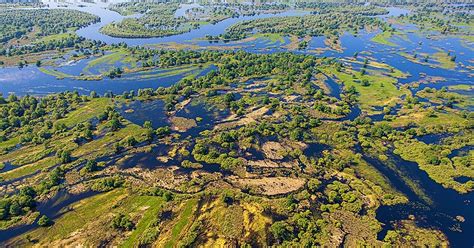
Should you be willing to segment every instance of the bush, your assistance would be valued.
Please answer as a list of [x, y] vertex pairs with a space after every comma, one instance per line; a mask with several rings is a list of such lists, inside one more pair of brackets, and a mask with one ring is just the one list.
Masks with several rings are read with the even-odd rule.
[[287, 223], [283, 221], [277, 221], [271, 225], [270, 230], [273, 236], [276, 240], [280, 242], [285, 240], [289, 240], [291, 239], [293, 235], [292, 230], [293, 228]]
[[87, 172], [92, 172], [98, 170], [97, 163], [95, 160], [88, 160], [85, 166], [86, 167], [84, 167]]
[[38, 219], [37, 223], [38, 225], [44, 227], [52, 225], [54, 223], [45, 215], [43, 215]]
[[361, 84], [363, 85], [361, 86], [369, 86], [370, 84], [368, 80], [367, 79], [363, 79]]
[[102, 192], [109, 191], [115, 188], [121, 187], [124, 183], [124, 179], [118, 176], [113, 176], [115, 177], [112, 177], [100, 179], [93, 184], [91, 188], [93, 189], [91, 190]]
[[315, 193], [317, 192], [322, 183], [320, 180], [313, 178], [308, 181], [308, 185], [307, 185], [310, 192]]

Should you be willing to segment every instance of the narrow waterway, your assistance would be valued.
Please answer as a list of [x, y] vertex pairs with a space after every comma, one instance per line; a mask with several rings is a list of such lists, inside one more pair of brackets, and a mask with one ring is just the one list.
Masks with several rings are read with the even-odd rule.
[[[432, 228], [440, 230], [447, 235], [449, 241], [452, 247], [472, 247], [474, 244], [474, 239], [470, 239], [470, 234], [474, 233], [474, 213], [472, 204], [474, 204], [474, 193], [461, 194], [452, 189], [448, 189], [437, 183], [430, 178], [427, 173], [419, 168], [417, 163], [408, 161], [402, 159], [397, 155], [391, 153], [389, 157], [391, 162], [396, 167], [391, 167], [388, 163], [382, 162], [376, 159], [363, 154], [363, 158], [381, 172], [390, 181], [391, 185], [408, 197], [410, 203], [391, 206], [382, 206], [378, 208], [376, 218], [383, 223], [383, 230], [379, 233], [378, 238], [383, 240], [388, 230], [393, 229], [392, 225], [401, 220], [406, 220], [413, 216], [418, 226], [428, 228]], [[409, 186], [410, 181], [414, 183], [415, 189]]]
[[[398, 47], [390, 47], [370, 41], [377, 34], [362, 32], [356, 36], [349, 34], [344, 34], [341, 38], [343, 52], [328, 50], [316, 56], [325, 56], [341, 58], [348, 58], [357, 53], [368, 52], [368, 56], [380, 62], [384, 62], [402, 71], [411, 74], [408, 78], [399, 80], [400, 85], [423, 79], [422, 75], [442, 78], [446, 80], [437, 83], [421, 84], [418, 90], [427, 87], [439, 88], [446, 86], [460, 84], [473, 84], [468, 71], [459, 69], [453, 70], [432, 67], [412, 62], [397, 54], [402, 51], [433, 52], [433, 47], [448, 49], [456, 52], [457, 60], [463, 64], [469, 64], [471, 50], [463, 45], [458, 38], [446, 38], [435, 40], [409, 33], [406, 40], [397, 40]], [[72, 4], [67, 7], [95, 14], [101, 17], [102, 21], [77, 30], [77, 34], [88, 39], [99, 40], [110, 44], [122, 42], [132, 46], [137, 45], [149, 45], [166, 43], [187, 44], [199, 44], [204, 50], [207, 45], [227, 47], [228, 46], [256, 53], [272, 53], [289, 51], [283, 46], [290, 42], [286, 36], [283, 44], [276, 44], [260, 39], [248, 42], [211, 43], [201, 40], [207, 35], [216, 35], [223, 34], [228, 27], [241, 21], [277, 16], [298, 16], [310, 14], [308, 12], [291, 10], [276, 14], [261, 14], [253, 16], [243, 16], [236, 18], [228, 18], [216, 24], [208, 24], [187, 33], [157, 38], [115, 38], [100, 33], [100, 28], [112, 22], [118, 22], [126, 18], [136, 18], [140, 15], [125, 17], [116, 12], [106, 9], [107, 4], [100, 4], [81, 3], [82, 7]], [[74, 78], [66, 78], [57, 80], [55, 76], [44, 73], [34, 66], [23, 68], [0, 68], [0, 91], [5, 95], [12, 93], [19, 95], [43, 95], [70, 90], [76, 90], [83, 95], [95, 91], [101, 94], [110, 91], [117, 94], [141, 88], [156, 88], [160, 86], [168, 86], [180, 80], [191, 73], [156, 78], [152, 77], [146, 78], [125, 77], [121, 78], [84, 81]], [[63, 65], [56, 68], [46, 68], [61, 72], [70, 71], [75, 75], [80, 75], [83, 71], [86, 60], [71, 64]], [[299, 51], [291, 51], [297, 53], [312, 54], [315, 49], [326, 47], [323, 41], [325, 37], [313, 37], [307, 49]], [[400, 8], [389, 8], [389, 14], [378, 17], [382, 19], [408, 13], [408, 11]], [[339, 97], [339, 87], [331, 87], [333, 95]], [[50, 8], [64, 8], [56, 3], [48, 2]], [[328, 81], [330, 86], [334, 82]]]
[[[433, 180], [413, 162], [405, 161], [393, 153], [390, 157], [394, 167], [366, 155], [362, 157], [373, 165], [390, 180], [391, 184], [410, 199], [410, 203], [392, 206], [381, 206], [377, 212], [377, 219], [384, 224], [383, 231], [379, 233], [379, 238], [383, 238], [393, 222], [406, 219], [413, 215], [418, 225], [441, 230], [447, 235], [452, 247], [473, 247], [474, 240], [471, 236], [474, 232], [474, 212], [473, 207], [474, 193], [460, 194], [453, 190], [444, 188]], [[377, 34], [373, 33], [362, 33], [356, 36], [349, 34], [342, 35], [341, 41], [345, 51], [341, 52], [328, 50], [317, 56], [326, 56], [342, 58], [351, 57], [356, 53], [370, 51], [369, 56], [380, 62], [384, 62], [404, 72], [408, 72], [411, 76], [405, 79], [400, 79], [399, 84], [405, 84], [423, 79], [423, 74], [435, 77], [443, 77], [445, 81], [434, 84], [422, 84], [419, 89], [426, 87], [440, 88], [444, 86], [460, 84], [474, 85], [468, 70], [457, 68], [453, 70], [432, 67], [412, 62], [402, 57], [399, 53], [403, 51], [432, 52], [435, 47], [455, 51], [459, 62], [467, 65], [472, 58], [472, 51], [465, 47], [458, 38], [429, 39], [413, 33], [407, 34], [407, 40], [398, 40], [399, 47], [390, 47], [369, 41]], [[143, 88], [155, 88], [159, 86], [169, 86], [181, 80], [185, 75], [177, 75], [158, 79], [142, 80], [138, 83], [136, 78], [108, 79], [93, 81], [70, 79], [57, 80], [56, 77], [43, 73], [37, 67], [29, 66], [23, 69], [15, 68], [0, 68], [0, 92], [6, 95], [11, 92], [21, 95], [29, 94], [42, 95], [69, 90], [77, 90], [84, 95], [93, 90], [100, 93], [111, 91], [116, 93]], [[129, 45], [148, 45], [171, 42], [182, 44], [211, 44], [205, 41], [198, 41], [207, 35], [218, 35], [224, 33], [229, 26], [240, 21], [277, 16], [285, 16], [304, 15], [309, 13], [300, 11], [288, 11], [278, 14], [264, 14], [235, 18], [229, 18], [214, 25], [210, 24], [183, 34], [160, 38], [128, 39], [111, 37], [100, 33], [100, 28], [112, 22], [118, 22], [126, 18], [115, 12], [105, 9], [103, 4], [99, 5], [84, 3], [86, 7], [73, 6], [69, 7], [95, 14], [101, 17], [101, 22], [77, 30], [77, 34], [88, 39], [99, 40], [110, 44], [124, 42]], [[37, 210], [53, 219], [59, 217], [65, 207], [91, 195], [65, 196], [61, 192], [59, 197], [40, 205]], [[157, 106], [151, 106], [141, 103], [132, 103], [129, 109], [137, 108], [135, 112], [126, 112], [126, 108], [121, 109], [125, 118], [134, 119], [139, 126], [156, 111]], [[198, 112], [199, 106], [190, 106], [187, 113], [185, 109], [177, 115], [189, 118], [206, 117], [201, 125], [188, 131], [184, 135], [193, 135], [209, 127], [215, 120], [206, 112]], [[254, 41], [248, 44], [240, 44], [245, 51], [260, 53], [269, 53], [287, 51], [282, 45], [259, 41]], [[135, 164], [141, 162], [145, 166], [157, 164], [156, 155], [161, 154], [158, 148], [150, 153], [144, 153], [128, 162]], [[35, 224], [0, 232], [0, 242], [35, 228]], [[313, 54], [313, 50], [324, 46], [324, 37], [314, 37], [308, 48], [297, 53]], [[350, 114], [340, 120], [353, 120], [362, 113], [358, 106], [353, 106]], [[338, 98], [342, 88], [332, 80], [328, 81], [333, 96]], [[407, 13], [407, 11], [392, 7], [390, 14], [378, 17], [382, 18]], [[452, 152], [449, 157], [457, 156], [472, 150], [471, 145]], [[157, 127], [168, 122], [163, 116], [155, 116], [152, 122]], [[65, 68], [78, 74], [83, 69], [74, 64]], [[407, 185], [407, 180], [415, 182], [423, 196]], [[438, 142], [439, 136], [426, 136], [426, 142]], [[219, 42], [211, 45], [215, 46], [231, 46], [236, 44]], [[192, 72], [204, 76], [210, 69], [206, 69]], [[314, 151], [324, 150], [326, 147], [315, 146]], [[211, 172], [220, 168], [209, 167]], [[463, 177], [458, 180], [469, 180]], [[158, 103], [158, 109], [163, 107]], [[6, 170], [12, 169], [7, 165]], [[52, 3], [52, 7], [59, 7]], [[285, 43], [290, 42], [285, 38]]]
[[[45, 215], [53, 221], [61, 216], [65, 213], [73, 209], [70, 209], [70, 205], [77, 202], [81, 200], [98, 194], [97, 192], [90, 191], [78, 194], [71, 194], [64, 190], [59, 190], [59, 192], [53, 197], [41, 203], [37, 206], [37, 210], [41, 215]], [[32, 230], [38, 227], [37, 221], [40, 217], [36, 217], [34, 224], [23, 225], [5, 230], [0, 230], [0, 243], [3, 242]]]

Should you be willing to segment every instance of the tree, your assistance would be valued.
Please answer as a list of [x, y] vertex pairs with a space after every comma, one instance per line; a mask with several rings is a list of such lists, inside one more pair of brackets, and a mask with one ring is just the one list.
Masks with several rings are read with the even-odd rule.
[[163, 193], [163, 197], [166, 202], [168, 202], [172, 200], [173, 196], [170, 192], [167, 191]]
[[14, 202], [10, 205], [9, 210], [9, 215], [13, 216], [17, 216], [21, 214], [22, 211], [20, 205], [16, 202]]
[[235, 97], [233, 93], [227, 93], [226, 95], [225, 93], [224, 100], [227, 104], [228, 104], [236, 99], [235, 98]]
[[146, 141], [150, 142], [153, 141], [154, 136], [154, 132], [153, 129], [146, 129], [145, 133]]
[[61, 163], [65, 164], [70, 162], [72, 161], [71, 152], [67, 150], [63, 150], [65, 151], [59, 151], [57, 154], [57, 155], [60, 159]]
[[293, 235], [292, 231], [292, 227], [288, 225], [289, 224], [283, 221], [277, 221], [271, 225], [270, 230], [274, 238], [279, 242], [291, 239]]
[[89, 141], [91, 141], [93, 138], [93, 134], [91, 130], [90, 129], [86, 129], [84, 132], [83, 136], [85, 137], [83, 138]]
[[369, 83], [368, 79], [363, 79], [361, 84], [363, 85], [361, 86], [366, 86], [364, 87], [370, 86], [370, 81]]
[[11, 102], [16, 102], [18, 101], [18, 97], [14, 94], [10, 94], [7, 99], [9, 101], [7, 102], [13, 103]]
[[290, 133], [290, 138], [293, 140], [297, 141], [301, 141], [303, 138], [303, 131], [299, 128], [297, 128], [293, 130]]
[[121, 153], [119, 152], [123, 149], [122, 148], [119, 143], [114, 143], [113, 147], [114, 151], [115, 154]]
[[98, 170], [97, 162], [94, 160], [88, 160], [86, 163], [85, 167], [84, 167], [87, 172], [92, 172]]
[[164, 137], [169, 134], [170, 134], [171, 130], [170, 127], [166, 126], [165, 127], [161, 127], [156, 129], [155, 133], [159, 139], [160, 138]]
[[129, 216], [122, 213], [120, 213], [114, 217], [112, 223], [112, 227], [123, 231], [129, 231], [133, 229], [134, 227], [134, 225]]
[[131, 147], [134, 146], [138, 143], [136, 139], [132, 136], [128, 136], [130, 137], [127, 137], [126, 142], [127, 145]]
[[117, 131], [120, 127], [121, 125], [119, 120], [117, 119], [119, 118], [113, 117], [110, 121], [110, 127], [111, 131]]
[[52, 221], [45, 215], [43, 215], [38, 219], [37, 223], [38, 225], [44, 227], [52, 225]]
[[151, 129], [152, 127], [152, 123], [149, 121], [145, 121], [143, 125], [144, 128]]
[[317, 192], [322, 183], [320, 180], [313, 178], [311, 178], [308, 182], [308, 188], [310, 192], [315, 193]]

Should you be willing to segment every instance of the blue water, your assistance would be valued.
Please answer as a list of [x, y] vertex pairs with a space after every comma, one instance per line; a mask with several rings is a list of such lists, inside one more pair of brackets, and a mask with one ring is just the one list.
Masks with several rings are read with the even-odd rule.
[[416, 139], [426, 144], [441, 144], [443, 139], [448, 137], [452, 136], [452, 134], [446, 133], [435, 133], [433, 134], [427, 134], [416, 137]]
[[[389, 178], [392, 184], [410, 198], [410, 203], [391, 206], [381, 206], [377, 211], [377, 219], [385, 224], [383, 231], [379, 233], [379, 239], [383, 238], [387, 232], [396, 221], [406, 219], [411, 215], [415, 215], [415, 221], [418, 226], [428, 228], [435, 228], [440, 230], [448, 236], [451, 247], [472, 247], [474, 244], [474, 240], [465, 235], [474, 234], [474, 212], [471, 205], [474, 201], [474, 193], [460, 194], [454, 190], [445, 188], [431, 179], [426, 172], [419, 169], [417, 163], [406, 161], [395, 155], [390, 156], [398, 169], [403, 171], [404, 176], [417, 183], [431, 201], [430, 204], [421, 199], [409, 189], [403, 187], [403, 182], [393, 180], [393, 177], [397, 177], [394, 172], [384, 173], [384, 175], [391, 175]], [[457, 221], [455, 216], [461, 216], [465, 218], [464, 222]]]
[[4, 168], [0, 169], [0, 173], [3, 173], [17, 168], [19, 167], [12, 164], [9, 162], [3, 162], [3, 167]]
[[[459, 247], [472, 247], [474, 243], [468, 235], [474, 233], [474, 212], [470, 204], [474, 199], [473, 193], [462, 195], [450, 189], [446, 189], [429, 178], [426, 172], [419, 169], [416, 163], [405, 161], [394, 155], [390, 157], [403, 175], [400, 175], [381, 162], [364, 155], [364, 159], [371, 163], [384, 174], [397, 189], [406, 195], [412, 203], [401, 205], [380, 207], [377, 213], [377, 219], [385, 224], [383, 231], [378, 235], [381, 239], [390, 228], [392, 222], [408, 218], [409, 214], [414, 214], [420, 226], [438, 228], [447, 234], [452, 246]], [[424, 79], [423, 74], [436, 77], [441, 77], [446, 80], [439, 83], [421, 84], [418, 89], [413, 89], [413, 93], [426, 87], [440, 88], [444, 86], [463, 84], [474, 85], [473, 79], [468, 75], [473, 72], [460, 64], [471, 65], [473, 50], [454, 37], [447, 37], [435, 40], [415, 33], [407, 33], [408, 41], [398, 37], [391, 39], [399, 46], [391, 47], [369, 41], [378, 33], [361, 32], [357, 35], [346, 33], [341, 38], [343, 52], [328, 50], [317, 56], [324, 56], [342, 58], [352, 57], [357, 52], [360, 56], [384, 62], [412, 76], [398, 80], [399, 84], [407, 84]], [[143, 88], [156, 88], [160, 86], [169, 86], [181, 80], [185, 75], [180, 75], [161, 78], [137, 79], [137, 74], [125, 75], [119, 79], [106, 79], [99, 81], [84, 81], [69, 79], [58, 80], [39, 71], [37, 67], [29, 66], [23, 69], [13, 68], [0, 68], [0, 92], [7, 94], [11, 92], [21, 95], [28, 94], [41, 95], [68, 90], [76, 90], [86, 95], [93, 90], [101, 94], [111, 91], [116, 93]], [[272, 43], [264, 39], [244, 43], [234, 42], [225, 42], [211, 43], [201, 39], [207, 35], [218, 35], [224, 33], [227, 27], [240, 21], [275, 16], [303, 15], [307, 12], [289, 11], [275, 15], [269, 14], [227, 19], [214, 25], [205, 25], [188, 33], [161, 38], [133, 39], [114, 38], [99, 33], [99, 28], [113, 21], [121, 21], [124, 17], [116, 13], [88, 3], [86, 8], [77, 8], [101, 16], [101, 22], [78, 30], [77, 34], [86, 38], [112, 43], [124, 42], [130, 45], [150, 45], [169, 42], [184, 44], [197, 44], [203, 47], [218, 46], [234, 47], [256, 53], [269, 53], [287, 51], [283, 46], [289, 43], [288, 37], [281, 43]], [[118, 107], [125, 118], [139, 125], [143, 125], [144, 121], [151, 120], [154, 128], [169, 124], [161, 101], [154, 102], [133, 102], [127, 107]], [[436, 48], [451, 52], [457, 56], [457, 67], [453, 70], [432, 67], [412, 62], [396, 53], [403, 51], [410, 53], [427, 53], [432, 54], [438, 51]], [[208, 111], [201, 105], [191, 105], [177, 113], [178, 116], [190, 118], [205, 117], [198, 127], [191, 129], [189, 134], [210, 128], [214, 120], [213, 111]], [[432, 204], [427, 203], [404, 183], [402, 176], [415, 181], [431, 200]], [[313, 54], [316, 48], [326, 48], [324, 41], [325, 37], [313, 37], [307, 49], [293, 52], [308, 54]], [[74, 75], [80, 74], [88, 60], [82, 60], [73, 65], [61, 66], [57, 70]], [[362, 114], [359, 106], [352, 106], [350, 114], [338, 120], [353, 120]], [[319, 156], [321, 151], [327, 149], [316, 144], [305, 152], [309, 155]], [[341, 91], [340, 87], [335, 82], [328, 80], [328, 84], [331, 89], [331, 95], [338, 97]], [[389, 14], [378, 18], [386, 18], [407, 13], [405, 9], [391, 8]], [[451, 152], [450, 158], [462, 155], [471, 150], [472, 145]], [[428, 143], [436, 143], [440, 137], [421, 138]], [[466, 221], [461, 223], [455, 220], [456, 214], [465, 217]], [[146, 164], [147, 159], [159, 153], [157, 150], [143, 157]], [[102, 68], [94, 68], [90, 73], [99, 73]], [[412, 25], [405, 25], [403, 29], [417, 29]], [[208, 72], [209, 68], [200, 72], [201, 76]], [[127, 108], [135, 109], [135, 112], [125, 112]], [[372, 117], [377, 120], [384, 117], [381, 115]], [[453, 231], [453, 227], [461, 229], [462, 232]], [[468, 179], [459, 178], [462, 182]], [[474, 95], [469, 90], [468, 95]], [[154, 165], [157, 161], [151, 160]], [[219, 167], [210, 166], [214, 169]]]
[[[49, 75], [42, 72], [35, 66], [31, 65], [20, 69], [16, 67], [0, 68], [0, 93], [6, 95], [13, 93], [20, 95], [24, 95], [29, 94], [38, 96], [67, 91], [77, 91], [81, 94], [89, 94], [92, 90], [101, 95], [107, 92], [112, 92], [116, 94], [121, 94], [133, 90], [137, 91], [138, 89], [149, 88], [167, 87], [172, 85], [189, 75], [195, 74], [199, 77], [204, 75], [211, 70], [217, 70], [215, 66], [194, 69], [188, 72], [175, 75], [164, 76], [160, 76], [160, 73], [164, 73], [170, 70], [155, 69], [150, 71], [125, 74], [120, 78], [112, 78], [105, 77], [101, 80], [82, 80], [71, 78], [58, 79], [54, 76]], [[53, 68], [59, 71], [74, 76], [80, 76], [84, 71], [85, 66], [90, 59], [86, 59], [74, 64]], [[90, 73], [84, 73], [87, 75], [94, 75], [94, 71], [98, 68], [93, 68]], [[147, 77], [141, 77], [147, 74], [152, 76]], [[50, 69], [54, 69], [51, 67], [44, 67]]]
[[[452, 151], [447, 157], [451, 159], [455, 157], [466, 156], [471, 152], [474, 150], [474, 145], [468, 145], [463, 147]], [[471, 165], [472, 167], [472, 164]]]
[[[437, 52], [433, 47], [451, 51], [457, 56], [457, 61], [465, 65], [469, 65], [472, 58], [472, 50], [462, 44], [459, 39], [450, 37], [437, 40], [431, 39], [412, 33], [407, 34], [409, 41], [402, 39], [395, 39], [399, 47], [389, 47], [385, 45], [377, 44], [369, 40], [377, 34], [362, 31], [356, 36], [346, 33], [340, 38], [344, 51], [340, 52], [329, 50], [324, 51], [320, 56], [340, 57], [352, 57], [355, 53], [370, 52], [367, 56], [380, 62], [385, 62], [404, 72], [411, 74], [410, 78], [398, 80], [402, 84], [410, 83], [424, 78], [419, 75], [424, 73], [430, 76], [442, 77], [447, 80], [439, 84], [421, 84], [418, 90], [428, 86], [438, 88], [446, 85], [465, 84], [474, 84], [467, 70], [449, 70], [431, 67], [411, 62], [396, 53], [399, 51], [432, 53]], [[100, 27], [112, 22], [121, 21], [124, 17], [117, 13], [106, 9], [102, 5], [86, 4], [88, 6], [81, 8], [72, 6], [68, 7], [96, 14], [102, 17], [100, 22], [78, 30], [77, 34], [86, 38], [100, 40], [109, 43], [125, 42], [129, 45], [151, 45], [161, 43], [172, 42], [184, 44], [197, 44], [204, 48], [210, 46], [236, 47], [253, 53], [270, 53], [288, 51], [283, 47], [289, 43], [288, 36], [283, 43], [278, 42], [273, 43], [266, 39], [259, 39], [249, 42], [214, 42], [212, 43], [201, 39], [207, 35], [218, 35], [224, 33], [227, 27], [240, 21], [276, 16], [293, 16], [304, 15], [309, 12], [295, 11], [288, 11], [277, 14], [264, 14], [235, 18], [229, 18], [214, 25], [210, 24], [183, 34], [157, 38], [149, 38], [129, 39], [109, 37], [99, 32]], [[45, 75], [32, 66], [21, 70], [16, 68], [0, 68], [0, 90], [3, 94], [14, 93], [21, 95], [28, 94], [43, 95], [68, 90], [77, 90], [81, 93], [87, 94], [93, 90], [100, 93], [111, 91], [116, 93], [143, 88], [153, 88], [172, 85], [184, 77], [183, 75], [157, 79], [140, 79], [138, 84], [136, 78], [106, 79], [99, 81], [82, 81], [68, 79], [58, 80], [51, 76]], [[58, 67], [56, 70], [74, 75], [79, 75], [87, 63], [91, 59], [86, 59], [71, 65]], [[293, 52], [314, 54], [314, 49], [321, 48], [327, 49], [324, 43], [325, 37], [312, 37], [307, 49]], [[409, 12], [399, 8], [389, 8], [390, 14], [378, 18], [385, 18]], [[90, 74], [97, 74], [111, 68], [91, 68]], [[113, 66], [128, 66], [119, 62]], [[335, 91], [332, 95], [338, 97], [340, 92]]]
[[325, 150], [329, 150], [332, 148], [329, 146], [324, 144], [314, 143], [309, 143], [308, 146], [303, 152], [304, 155], [310, 157], [320, 158]]
[[142, 126], [146, 121], [150, 121], [153, 128], [157, 128], [169, 125], [168, 121], [168, 117], [165, 110], [165, 103], [160, 100], [155, 100], [153, 101], [134, 101], [130, 103], [118, 106], [118, 109], [122, 116], [126, 119], [137, 125]]
[[227, 117], [230, 113], [228, 109], [220, 110], [222, 109], [217, 109], [213, 106], [200, 102], [191, 102], [182, 109], [176, 112], [176, 116], [196, 120], [198, 117], [203, 119], [200, 121], [196, 121], [197, 126], [190, 129], [181, 134], [185, 137], [190, 135], [195, 136], [202, 131], [211, 129], [218, 121], [223, 119]]
[[[65, 213], [73, 210], [68, 208], [68, 206], [81, 200], [92, 196], [98, 194], [97, 192], [90, 191], [78, 194], [71, 194], [64, 190], [59, 190], [52, 198], [45, 201], [39, 204], [37, 208], [41, 215], [45, 215], [53, 221], [57, 218], [61, 216]], [[0, 242], [6, 241], [13, 237], [17, 236], [32, 230], [38, 227], [37, 220], [40, 217], [37, 217], [34, 223], [29, 225], [23, 225], [13, 228], [6, 230], [0, 230]]]
[[229, 18], [215, 24], [204, 25], [187, 33], [165, 37], [151, 38], [116, 38], [105, 35], [99, 32], [100, 28], [108, 23], [121, 21], [124, 17], [115, 12], [93, 6], [82, 8], [80, 10], [95, 14], [101, 16], [102, 20], [98, 23], [79, 29], [76, 33], [83, 37], [94, 40], [100, 40], [110, 44], [124, 42], [132, 46], [137, 45], [156, 44], [170, 42], [182, 43], [184, 42], [189, 43], [194, 40], [201, 39], [208, 35], [216, 36], [224, 33], [226, 28], [235, 23], [246, 20], [251, 20], [268, 17], [279, 16], [298, 16], [310, 13], [309, 12], [299, 11], [291, 11], [275, 14], [261, 14], [253, 16], [243, 16], [236, 18]]

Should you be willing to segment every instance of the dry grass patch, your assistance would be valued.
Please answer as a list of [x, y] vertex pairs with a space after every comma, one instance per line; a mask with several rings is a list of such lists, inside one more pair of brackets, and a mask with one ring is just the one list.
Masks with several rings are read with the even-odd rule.
[[170, 121], [172, 124], [172, 130], [174, 130], [180, 132], [184, 132], [196, 126], [197, 126], [197, 124], [195, 120], [182, 117], [172, 117], [171, 116]]
[[270, 196], [281, 195], [296, 191], [303, 187], [307, 180], [300, 178], [275, 177], [265, 177], [263, 178], [234, 179], [233, 182], [240, 187], [250, 187], [255, 193]]

